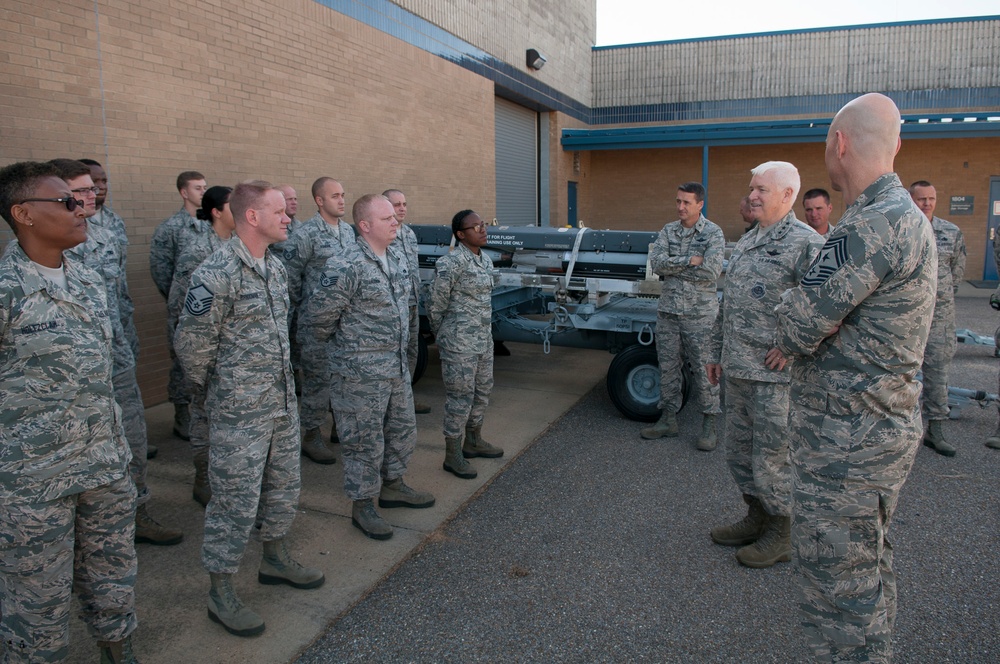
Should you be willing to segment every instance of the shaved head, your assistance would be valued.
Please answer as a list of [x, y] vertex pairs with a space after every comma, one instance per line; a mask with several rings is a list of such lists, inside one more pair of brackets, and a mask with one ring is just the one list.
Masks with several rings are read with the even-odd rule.
[[834, 119], [830, 129], [842, 131], [851, 138], [858, 158], [882, 161], [888, 159], [890, 163], [898, 150], [901, 120], [899, 111], [892, 99], [877, 93], [869, 93], [853, 100], [843, 107]]

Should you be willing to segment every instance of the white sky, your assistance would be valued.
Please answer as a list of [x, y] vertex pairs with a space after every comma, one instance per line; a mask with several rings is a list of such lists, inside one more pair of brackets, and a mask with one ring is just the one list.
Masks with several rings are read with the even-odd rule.
[[739, 2], [735, 0], [696, 0], [684, 4], [671, 0], [597, 0], [597, 45], [623, 44], [799, 29], [975, 16], [1000, 15], [1000, 3], [996, 0], [841, 0], [834, 3], [797, 0], [768, 0], [764, 2]]

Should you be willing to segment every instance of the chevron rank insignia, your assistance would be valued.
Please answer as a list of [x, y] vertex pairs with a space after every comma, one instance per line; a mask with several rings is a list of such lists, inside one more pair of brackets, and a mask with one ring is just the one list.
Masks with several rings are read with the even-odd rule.
[[188, 290], [185, 301], [185, 308], [187, 312], [194, 316], [200, 316], [210, 311], [214, 298], [214, 294], [204, 284], [200, 284]]
[[848, 237], [844, 235], [830, 240], [823, 246], [816, 261], [802, 279], [800, 284], [804, 287], [817, 287], [825, 283], [848, 259]]

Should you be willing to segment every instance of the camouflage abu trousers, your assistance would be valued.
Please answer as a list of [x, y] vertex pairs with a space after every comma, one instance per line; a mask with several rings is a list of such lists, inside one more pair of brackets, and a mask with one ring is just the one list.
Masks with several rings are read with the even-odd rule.
[[682, 358], [687, 360], [693, 368], [691, 372], [700, 409], [703, 414], [720, 414], [719, 387], [709, 384], [704, 366], [707, 362], [704, 352], [709, 346], [715, 317], [714, 313], [710, 316], [681, 316], [658, 312], [656, 330], [656, 346], [660, 371], [660, 399], [658, 407], [667, 412], [678, 413], [682, 405], [682, 379], [681, 366]]
[[412, 392], [408, 375], [392, 379], [366, 380], [349, 380], [334, 373], [331, 386], [331, 402], [340, 438], [344, 467], [344, 486], [346, 496], [352, 500], [360, 500], [377, 497], [380, 491], [382, 480], [394, 480], [404, 475], [416, 443], [416, 426]]
[[950, 313], [935, 311], [929, 334], [922, 366], [923, 380], [922, 406], [923, 412], [929, 420], [944, 420], [949, 418], [948, 396], [947, 391], [950, 366], [957, 347], [957, 342], [953, 308]]
[[418, 359], [419, 347], [419, 317], [416, 305], [412, 305], [409, 309], [410, 315], [410, 334], [407, 349], [407, 357], [410, 376], [412, 380]]
[[769, 515], [791, 516], [791, 494], [792, 474], [789, 459], [788, 422], [790, 388], [788, 384], [739, 379], [727, 377], [725, 384], [725, 442], [729, 469], [741, 493], [757, 497]]
[[177, 319], [168, 317], [167, 343], [171, 364], [168, 381], [168, 398], [170, 402], [176, 405], [190, 404], [189, 386], [187, 382], [180, 362], [174, 350], [173, 338], [177, 325]]
[[132, 456], [129, 466], [129, 472], [137, 490], [137, 504], [147, 503], [150, 497], [146, 481], [148, 461], [146, 457], [148, 441], [144, 407], [134, 368], [128, 370], [116, 373], [113, 377], [113, 389], [115, 400], [121, 409], [125, 434]]
[[464, 435], [466, 427], [481, 427], [494, 383], [493, 365], [494, 361], [492, 343], [490, 350], [482, 354], [456, 353], [440, 348], [442, 378], [446, 394], [443, 433], [446, 438], [459, 437]]
[[72, 591], [76, 590], [81, 606], [81, 616], [96, 640], [119, 641], [128, 636], [137, 626], [134, 597], [137, 563], [134, 543], [135, 491], [131, 478], [124, 477], [111, 484], [46, 502], [30, 504], [7, 501], [0, 502], [0, 651], [5, 663], [64, 661], [70, 655], [69, 636]]
[[302, 378], [301, 395], [299, 399], [301, 426], [307, 430], [321, 427], [325, 422], [331, 407], [330, 385], [331, 373], [329, 366], [329, 358], [328, 343], [310, 339], [301, 344], [301, 354], [308, 360], [301, 364]]
[[205, 400], [206, 396], [204, 387], [191, 385], [191, 402], [189, 407], [191, 420], [189, 437], [191, 450], [196, 455], [203, 451], [207, 453], [209, 446], [209, 427], [208, 418], [205, 408]]
[[256, 525], [256, 534], [262, 542], [283, 538], [293, 522], [298, 504], [300, 487], [300, 438], [298, 418], [293, 407], [291, 416], [260, 417], [251, 412], [212, 412], [209, 416], [209, 478], [212, 496], [206, 509], [202, 561], [207, 571], [211, 573], [236, 574], [251, 533]]
[[892, 564], [892, 549], [887, 533], [901, 488], [910, 470], [919, 445], [922, 430], [919, 412], [915, 409], [911, 417], [890, 417], [866, 409], [856, 400], [849, 402], [830, 395], [827, 412], [803, 406], [793, 387], [791, 459], [793, 468], [793, 516], [791, 539], [802, 582], [801, 620], [816, 661], [833, 662], [889, 662], [892, 654], [891, 634], [896, 612], [896, 584]]

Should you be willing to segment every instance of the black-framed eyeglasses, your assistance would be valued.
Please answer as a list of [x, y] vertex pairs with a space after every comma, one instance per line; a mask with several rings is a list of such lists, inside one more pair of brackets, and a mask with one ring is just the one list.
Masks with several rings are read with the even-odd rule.
[[85, 194], [89, 193], [95, 195], [95, 196], [99, 193], [100, 189], [94, 185], [93, 187], [72, 189], [70, 192], [80, 194]]
[[482, 232], [486, 229], [486, 222], [481, 222], [480, 224], [459, 229], [462, 231], [475, 230]]
[[71, 196], [67, 197], [59, 198], [31, 198], [22, 200], [19, 204], [30, 202], [52, 202], [63, 203], [68, 211], [73, 211], [78, 207], [84, 207], [84, 201], [78, 200]]

